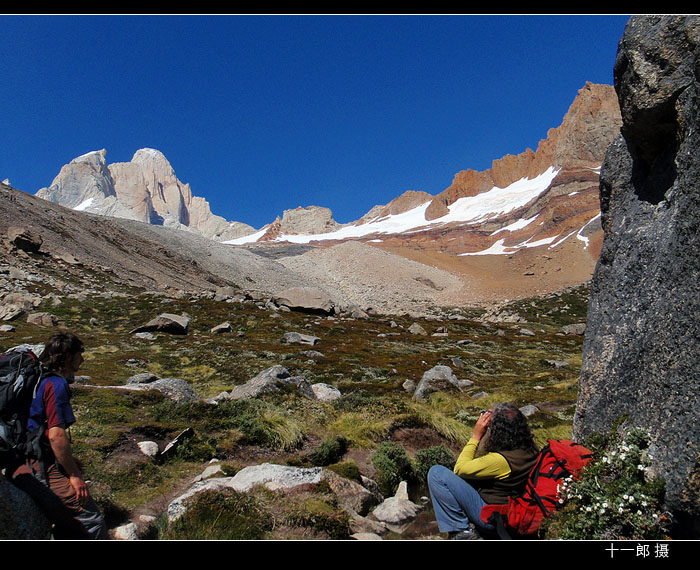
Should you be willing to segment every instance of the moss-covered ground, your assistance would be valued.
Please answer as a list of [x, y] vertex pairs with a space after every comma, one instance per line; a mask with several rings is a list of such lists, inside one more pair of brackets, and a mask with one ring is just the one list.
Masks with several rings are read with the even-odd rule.
[[[85, 361], [79, 374], [89, 376], [88, 386], [74, 384], [73, 402], [78, 422], [71, 429], [74, 451], [82, 459], [94, 493], [113, 527], [140, 512], [162, 513], [173, 495], [182, 489], [216, 457], [230, 473], [250, 463], [274, 461], [297, 465], [312, 465], [320, 445], [333, 439], [347, 442], [347, 452], [335, 462], [373, 478], [372, 453], [382, 441], [395, 441], [412, 457], [423, 447], [442, 445], [457, 454], [468, 437], [479, 410], [501, 400], [539, 409], [529, 420], [538, 441], [569, 436], [577, 394], [583, 337], [558, 332], [563, 325], [585, 322], [588, 289], [584, 286], [561, 294], [510, 303], [506, 310], [521, 316], [522, 322], [482, 323], [482, 309], [456, 309], [443, 319], [417, 319], [406, 316], [373, 316], [361, 319], [332, 318], [261, 308], [253, 302], [226, 302], [203, 298], [172, 298], [151, 294], [63, 297], [56, 307], [48, 299], [40, 309], [58, 316], [61, 327], [77, 333], [86, 344]], [[151, 372], [160, 377], [185, 379], [203, 399], [212, 398], [277, 363], [287, 368], [292, 375], [305, 377], [310, 383], [324, 382], [339, 389], [343, 397], [332, 402], [315, 402], [290, 389], [253, 400], [221, 403], [174, 404], [158, 392], [116, 390], [104, 387], [120, 385], [137, 372]], [[286, 529], [297, 528], [289, 536], [334, 538], [343, 534], [344, 519], [324, 492], [310, 497], [299, 496], [285, 506]], [[451, 366], [458, 377], [474, 383], [462, 394], [434, 393], [427, 402], [415, 403], [403, 384], [408, 380], [417, 383], [425, 371], [439, 364]], [[130, 331], [163, 312], [189, 315], [192, 321], [187, 335], [156, 333], [153, 340], [137, 339]], [[175, 456], [159, 463], [138, 452], [136, 442], [149, 440], [166, 443], [188, 427], [196, 434]], [[16, 320], [14, 332], [0, 335], [0, 348], [45, 341], [54, 330]], [[270, 498], [262, 495], [256, 498], [257, 525], [242, 524], [258, 537], [279, 536], [279, 525], [273, 531], [268, 518]], [[282, 343], [283, 334], [294, 331], [320, 338], [314, 347]], [[216, 509], [230, 503], [237, 509], [252, 508], [243, 499], [211, 500]], [[159, 531], [162, 538], [190, 537], [190, 530], [175, 531], [171, 528]], [[210, 329], [223, 322], [230, 322], [233, 332], [213, 335]], [[412, 335], [407, 330], [417, 321], [429, 336]], [[447, 328], [447, 336], [431, 336], [441, 327]], [[217, 533], [202, 530], [202, 535], [217, 537]]]

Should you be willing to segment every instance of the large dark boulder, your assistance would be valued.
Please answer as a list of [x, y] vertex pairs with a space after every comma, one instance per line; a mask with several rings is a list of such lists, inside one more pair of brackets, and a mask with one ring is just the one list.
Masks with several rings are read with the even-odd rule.
[[25, 491], [30, 489], [36, 494], [41, 492], [45, 497], [48, 491], [31, 476], [25, 476], [24, 491], [0, 473], [0, 540], [42, 540], [50, 538], [51, 525], [32, 498]]
[[593, 432], [606, 433], [619, 420], [626, 418], [626, 426], [644, 427], [651, 435], [655, 472], [667, 481], [667, 507], [673, 512], [683, 535], [700, 538], [700, 322], [700, 125], [698, 119], [700, 64], [700, 19], [696, 16], [632, 16], [620, 42], [614, 70], [623, 123], [620, 134], [607, 151], [601, 173], [600, 194], [604, 243], [592, 281], [576, 416], [574, 422], [574, 437], [583, 441]]

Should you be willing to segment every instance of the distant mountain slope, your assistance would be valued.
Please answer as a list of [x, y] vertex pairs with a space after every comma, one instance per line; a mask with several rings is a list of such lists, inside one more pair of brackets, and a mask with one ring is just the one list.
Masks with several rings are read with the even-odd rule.
[[[305, 263], [296, 266], [291, 260], [314, 250], [304, 245], [262, 244], [249, 248], [228, 246], [194, 233], [133, 220], [92, 214], [67, 208], [15, 189], [2, 182], [0, 186], [0, 309], [7, 294], [23, 292], [91, 295], [99, 292], [132, 293], [147, 291], [176, 295], [182, 294], [212, 296], [218, 292], [235, 292], [265, 302], [291, 287], [308, 287], [324, 289], [331, 298], [337, 311], [347, 314], [356, 308], [392, 314], [425, 314], [445, 306], [447, 297], [437, 298], [432, 294], [447, 285], [450, 292], [458, 291], [463, 287], [459, 277], [417, 262], [409, 263], [403, 256], [379, 251], [367, 244], [350, 244], [358, 271], [340, 271], [335, 282], [306, 269]], [[9, 243], [16, 227], [33, 235], [41, 245], [37, 253], [27, 253]], [[364, 267], [373, 265], [379, 255], [390, 279], [366, 281]], [[433, 282], [438, 283], [437, 288], [425, 285]]]
[[579, 92], [559, 127], [550, 129], [536, 149], [494, 160], [492, 168], [482, 172], [466, 170], [457, 173], [449, 187], [435, 196], [422, 192], [407, 191], [384, 206], [375, 206], [358, 221], [338, 225], [328, 207], [308, 206], [284, 211], [283, 215], [258, 230], [239, 222], [230, 222], [211, 213], [207, 200], [193, 195], [189, 185], [180, 183], [167, 159], [157, 149], [139, 149], [130, 163], [105, 164], [105, 150], [89, 153], [64, 166], [49, 188], [38, 190], [37, 196], [75, 210], [135, 220], [199, 234], [228, 246], [244, 246], [281, 260], [286, 254], [270, 254], [270, 248], [291, 244], [325, 248], [351, 240], [360, 241], [394, 255], [459, 276], [468, 286], [461, 291], [462, 302], [518, 297], [549, 292], [589, 280], [601, 249], [602, 231], [600, 223], [599, 170], [606, 150], [619, 131], [622, 122], [614, 87], [587, 83]]
[[0, 236], [7, 236], [9, 227], [20, 226], [29, 230], [42, 240], [41, 255], [32, 257], [7, 247], [0, 247], [0, 261], [15, 268], [30, 267], [38, 274], [51, 275], [69, 285], [73, 282], [78, 289], [92, 287], [98, 290], [122, 290], [130, 288], [154, 291], [174, 291], [201, 292], [214, 291], [219, 287], [233, 286], [246, 292], [272, 293], [287, 287], [312, 285], [310, 280], [287, 269], [275, 261], [241, 248], [232, 248], [191, 232], [156, 226], [133, 220], [95, 215], [66, 208], [12, 188], [0, 183]]
[[[306, 232], [274, 223], [256, 232], [227, 242], [236, 245], [261, 241], [308, 243], [353, 239], [378, 240], [401, 236], [407, 240], [422, 233], [457, 255], [482, 254], [510, 254], [527, 247], [553, 245], [564, 239], [579, 239], [586, 248], [591, 245], [590, 237], [601, 230], [598, 220], [600, 210], [597, 198], [599, 169], [607, 148], [621, 128], [621, 118], [615, 90], [610, 86], [587, 83], [580, 91], [559, 127], [552, 129], [534, 152], [529, 149], [517, 156], [509, 155], [494, 161], [492, 168], [483, 172], [468, 170], [457, 173], [451, 185], [437, 196], [421, 192], [408, 192], [384, 206], [377, 206], [356, 222], [330, 228], [325, 232]], [[441, 239], [443, 233], [458, 227], [462, 229], [459, 249]], [[448, 240], [456, 240], [451, 231]]]
[[[421, 231], [430, 231], [458, 224], [474, 229], [509, 232], [529, 228], [526, 232], [484, 240], [483, 236], [461, 254], [488, 250], [498, 242], [509, 252], [520, 244], [551, 242], [574, 230], [561, 225], [568, 212], [580, 212], [580, 203], [588, 202], [582, 192], [595, 185], [605, 150], [619, 130], [621, 122], [615, 91], [611, 86], [587, 83], [579, 92], [559, 127], [552, 129], [534, 152], [529, 149], [517, 156], [509, 155], [494, 161], [491, 169], [481, 172], [466, 169], [456, 174], [451, 185], [436, 196], [423, 192], [406, 192], [385, 206], [376, 206], [358, 221], [347, 224], [336, 224], [328, 207], [309, 206], [285, 211], [283, 216], [257, 231], [244, 223], [227, 221], [213, 214], [204, 198], [194, 196], [189, 185], [179, 181], [165, 155], [154, 149], [139, 149], [129, 163], [106, 164], [106, 150], [90, 152], [65, 165], [49, 187], [40, 189], [37, 196], [71, 208], [99, 214], [126, 218], [193, 231], [216, 240], [236, 245], [261, 241], [292, 242], [333, 241]], [[536, 204], [537, 214], [522, 215], [524, 207]], [[578, 226], [580, 230], [593, 220], [598, 213], [591, 211], [591, 215]], [[557, 197], [557, 208], [547, 207]], [[563, 227], [555, 236], [553, 226]], [[487, 241], [488, 247], [477, 249]], [[544, 228], [550, 235], [541, 235]]]

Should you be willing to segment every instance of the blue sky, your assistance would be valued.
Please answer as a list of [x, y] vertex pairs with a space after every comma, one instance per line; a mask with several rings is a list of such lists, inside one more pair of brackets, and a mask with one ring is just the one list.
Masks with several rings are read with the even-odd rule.
[[585, 82], [612, 84], [617, 45], [628, 17], [623, 15], [386, 15], [171, 16], [167, 15], [0, 15], [1, 124], [0, 179], [8, 178], [14, 187], [30, 193], [50, 184], [63, 165], [86, 152], [106, 148], [108, 163], [129, 161], [137, 149], [148, 147], [163, 151], [181, 181], [190, 184], [194, 194], [207, 198], [215, 214], [259, 228], [290, 208], [313, 205], [329, 207], [339, 223], [357, 220], [376, 204], [384, 204], [410, 189], [436, 194], [448, 187], [458, 170], [488, 170], [493, 160], [535, 148], [550, 128], [557, 127]]

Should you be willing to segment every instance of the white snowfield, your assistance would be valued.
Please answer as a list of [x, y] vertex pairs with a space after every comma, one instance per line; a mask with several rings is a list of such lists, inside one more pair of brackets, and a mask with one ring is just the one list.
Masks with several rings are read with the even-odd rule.
[[92, 206], [94, 202], [94, 198], [88, 198], [88, 199], [84, 201], [73, 209], [77, 211], [83, 211], [87, 210], [90, 206]]
[[[379, 234], [391, 234], [410, 233], [453, 223], [476, 224], [500, 217], [526, 205], [546, 191], [558, 173], [558, 169], [551, 167], [540, 175], [531, 179], [523, 178], [504, 188], [495, 187], [476, 196], [460, 198], [448, 207], [448, 213], [440, 218], [428, 221], [424, 216], [430, 201], [404, 213], [376, 218], [366, 223], [358, 225], [347, 225], [335, 231], [321, 234], [293, 235], [279, 235], [274, 241], [303, 244], [323, 240], [341, 240]], [[559, 238], [555, 236], [547, 239], [512, 247], [503, 247], [504, 239], [500, 240], [486, 250], [462, 255], [487, 255], [511, 253], [521, 247], [533, 247], [550, 244]], [[267, 231], [267, 226], [257, 232], [237, 239], [224, 242], [233, 245], [240, 245], [257, 242]], [[515, 231], [532, 223], [536, 218], [521, 219], [495, 232]], [[581, 234], [586, 226], [577, 232], [579, 239], [586, 240]], [[574, 234], [570, 234], [556, 243], [559, 243]]]

